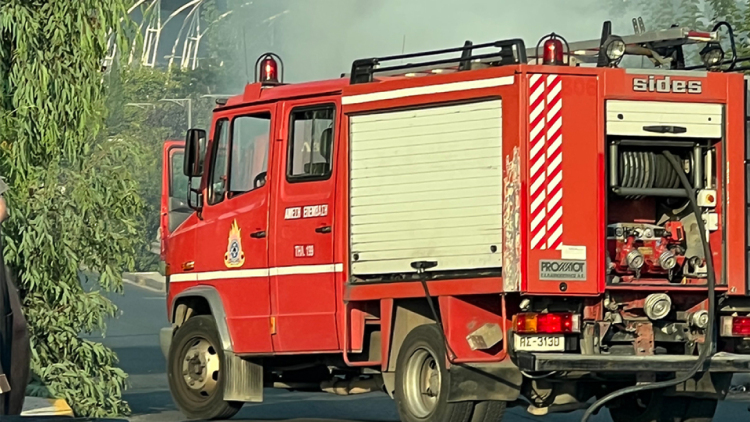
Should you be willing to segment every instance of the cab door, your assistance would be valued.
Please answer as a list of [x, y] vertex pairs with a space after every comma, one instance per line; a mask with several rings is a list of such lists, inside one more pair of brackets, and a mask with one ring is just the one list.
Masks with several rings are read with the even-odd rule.
[[231, 110], [217, 114], [212, 139], [201, 225], [196, 243], [195, 269], [200, 283], [214, 285], [221, 294], [235, 353], [273, 353], [270, 325], [270, 298], [268, 248], [268, 217], [271, 189], [268, 177], [274, 170], [270, 163], [271, 154], [269, 139], [274, 127], [275, 104]]
[[281, 139], [275, 142], [275, 165], [280, 170], [275, 173], [274, 200], [271, 215], [272, 235], [270, 239], [272, 312], [275, 323], [274, 347], [276, 352], [333, 351], [339, 348], [336, 324], [336, 304], [335, 273], [337, 269], [333, 257], [333, 213], [335, 182], [334, 156], [337, 152], [335, 145], [338, 106], [334, 97], [284, 102]]
[[169, 235], [194, 212], [187, 204], [188, 190], [188, 177], [184, 175], [183, 169], [184, 153], [184, 141], [172, 140], [165, 142], [163, 148], [161, 209], [159, 234], [161, 259], [165, 261]]

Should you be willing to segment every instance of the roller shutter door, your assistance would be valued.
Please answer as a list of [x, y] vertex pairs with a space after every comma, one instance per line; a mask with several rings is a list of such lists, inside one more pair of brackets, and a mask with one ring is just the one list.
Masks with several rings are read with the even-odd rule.
[[369, 275], [414, 272], [409, 263], [421, 260], [438, 261], [437, 270], [465, 270], [501, 267], [502, 254], [502, 177], [501, 100], [494, 100], [468, 104], [450, 105], [414, 110], [351, 116], [350, 121], [351, 164], [350, 203], [351, 262], [353, 275]]

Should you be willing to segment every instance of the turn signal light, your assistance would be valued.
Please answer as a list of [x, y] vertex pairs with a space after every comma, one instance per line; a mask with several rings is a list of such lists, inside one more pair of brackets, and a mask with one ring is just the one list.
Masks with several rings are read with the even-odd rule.
[[739, 317], [723, 316], [721, 319], [721, 337], [750, 337], [750, 317]]
[[555, 334], [576, 333], [580, 332], [580, 320], [579, 315], [568, 313], [521, 313], [514, 316], [513, 323], [516, 333], [523, 334]]

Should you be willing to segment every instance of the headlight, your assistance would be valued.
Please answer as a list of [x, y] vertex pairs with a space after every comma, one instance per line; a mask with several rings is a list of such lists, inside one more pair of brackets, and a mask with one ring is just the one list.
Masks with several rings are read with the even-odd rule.
[[623, 57], [626, 52], [626, 44], [620, 36], [614, 35], [609, 35], [599, 49], [599, 58], [597, 62], [597, 67], [616, 67]]
[[623, 40], [619, 39], [614, 39], [609, 42], [606, 50], [606, 54], [610, 62], [615, 62], [621, 59], [625, 52], [625, 48], [626, 46]]
[[721, 47], [718, 43], [709, 43], [700, 51], [700, 55], [706, 67], [710, 69], [720, 66], [723, 61], [724, 57], [724, 53]]

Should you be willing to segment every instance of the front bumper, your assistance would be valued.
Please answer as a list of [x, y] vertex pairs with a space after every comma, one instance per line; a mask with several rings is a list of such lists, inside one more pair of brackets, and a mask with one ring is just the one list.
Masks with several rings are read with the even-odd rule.
[[[685, 372], [690, 371], [698, 360], [697, 356], [662, 355], [652, 356], [622, 356], [600, 355], [586, 355], [563, 353], [546, 353], [518, 352], [516, 356], [516, 363], [520, 370], [533, 372], [560, 371], [609, 372]], [[742, 355], [723, 352], [719, 352], [708, 359], [704, 366], [704, 372], [745, 373], [750, 373], [750, 355]]]
[[167, 359], [174, 331], [173, 327], [165, 327], [160, 330], [159, 337], [161, 350], [166, 360]]

